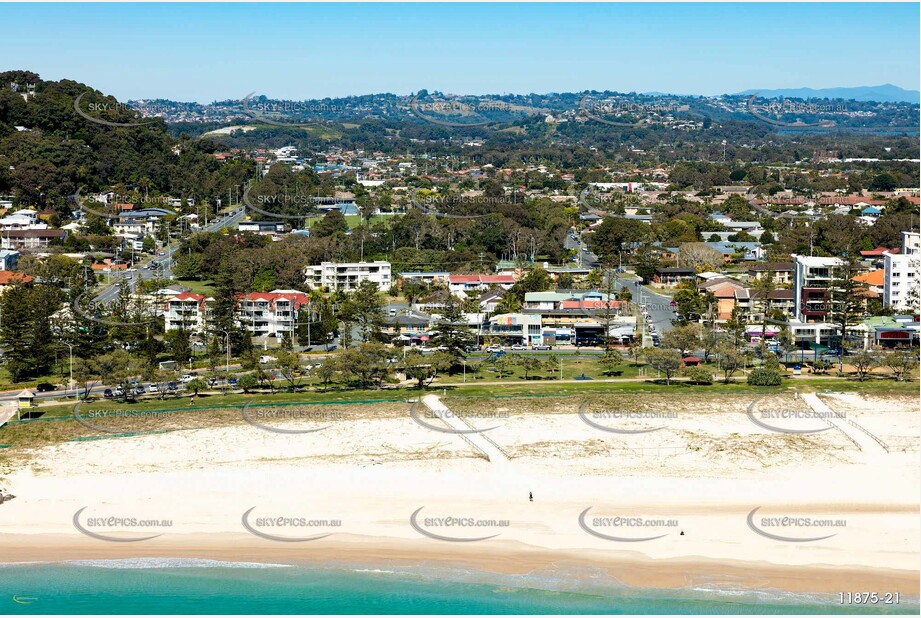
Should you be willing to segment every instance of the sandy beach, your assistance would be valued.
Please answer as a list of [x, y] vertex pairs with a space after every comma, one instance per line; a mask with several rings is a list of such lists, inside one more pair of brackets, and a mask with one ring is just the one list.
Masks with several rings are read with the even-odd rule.
[[[618, 395], [579, 411], [581, 401], [571, 398], [485, 400], [445, 399], [444, 403], [478, 427], [495, 427], [487, 433], [511, 458], [507, 462], [483, 460], [460, 435], [434, 431], [412, 420], [407, 404], [323, 406], [326, 420], [266, 422], [271, 428], [321, 429], [310, 433], [277, 433], [240, 421], [213, 427], [182, 426], [188, 419], [170, 418], [167, 433], [64, 443], [32, 450], [0, 483], [16, 497], [0, 506], [0, 552], [5, 562], [142, 557], [192, 557], [269, 562], [316, 562], [382, 566], [427, 564], [470, 567], [503, 574], [599, 567], [626, 585], [662, 588], [703, 587], [821, 593], [861, 590], [917, 595], [919, 584], [919, 421], [916, 398], [821, 395], [822, 402], [851, 423], [812, 433], [773, 432], [751, 421], [749, 406], [755, 402], [758, 418], [784, 429], [813, 431], [828, 426], [811, 418], [767, 418], [770, 410], [809, 411], [801, 399], [645, 395], [637, 399]], [[876, 437], [876, 450], [848, 435], [857, 426]], [[609, 433], [585, 422], [585, 415], [618, 431]], [[77, 528], [122, 542], [94, 538]]]

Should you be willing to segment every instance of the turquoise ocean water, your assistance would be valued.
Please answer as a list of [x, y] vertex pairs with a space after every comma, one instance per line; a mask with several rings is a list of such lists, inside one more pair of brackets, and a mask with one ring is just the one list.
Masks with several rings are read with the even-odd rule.
[[596, 572], [572, 570], [509, 576], [466, 570], [422, 567], [375, 569], [342, 565], [318, 566], [270, 565], [183, 559], [139, 559], [0, 565], [0, 615], [61, 614], [375, 614], [685, 614], [689, 613], [720, 614], [748, 613], [769, 614], [918, 613], [918, 598], [902, 599], [901, 605], [853, 608], [841, 607], [833, 597], [818, 598], [772, 592], [742, 592], [710, 588], [676, 591], [658, 591], [624, 587]]

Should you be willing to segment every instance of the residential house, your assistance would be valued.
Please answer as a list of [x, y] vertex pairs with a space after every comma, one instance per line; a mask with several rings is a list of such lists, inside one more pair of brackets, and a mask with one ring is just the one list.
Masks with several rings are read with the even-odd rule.
[[17, 251], [5, 250], [0, 250], [0, 270], [11, 270], [15, 268], [21, 253]]
[[879, 297], [883, 296], [885, 279], [885, 269], [878, 269], [852, 277], [854, 280], [865, 285], [867, 289], [871, 294], [869, 297]]
[[753, 264], [748, 267], [748, 274], [750, 279], [759, 278], [770, 275], [774, 283], [778, 286], [792, 284], [794, 277], [794, 264], [791, 262], [782, 262], [780, 263], [757, 263]]
[[425, 312], [414, 310], [404, 310], [388, 318], [384, 327], [384, 332], [393, 336], [406, 343], [414, 341], [427, 341], [433, 320], [433, 316]]
[[119, 213], [117, 219], [113, 224], [113, 229], [118, 233], [130, 233], [137, 234], [142, 237], [146, 235], [153, 235], [159, 222], [167, 216], [174, 216], [176, 212], [163, 208], [144, 208], [136, 210], [126, 210]]
[[447, 284], [450, 273], [445, 271], [444, 272], [438, 271], [440, 272], [400, 272], [397, 276], [407, 282], [421, 283], [426, 285], [439, 284]]
[[699, 291], [712, 293], [717, 301], [717, 314], [716, 319], [719, 321], [729, 320], [736, 303], [736, 295], [738, 291], [747, 289], [745, 285], [738, 281], [729, 277], [721, 276], [722, 277], [712, 278], [697, 285]]
[[653, 280], [655, 283], [666, 286], [674, 286], [684, 282], [693, 282], [696, 277], [696, 272], [694, 268], [671, 267], [665, 268], [657, 268]]
[[504, 289], [508, 289], [515, 283], [516, 277], [512, 274], [498, 274], [494, 275], [484, 274], [472, 274], [468, 275], [449, 275], [449, 289], [453, 295], [459, 292], [475, 292], [484, 291], [494, 287], [500, 287]]
[[63, 242], [67, 236], [66, 230], [52, 229], [12, 229], [0, 231], [0, 249], [14, 250], [23, 249], [33, 249], [46, 248], [55, 242]]
[[0, 270], [0, 294], [10, 287], [17, 285], [27, 285], [33, 282], [35, 278], [33, 276], [18, 272], [6, 270]]
[[478, 299], [479, 310], [484, 313], [490, 314], [495, 313], [499, 305], [507, 294], [506, 290], [502, 288], [494, 288], [482, 293]]

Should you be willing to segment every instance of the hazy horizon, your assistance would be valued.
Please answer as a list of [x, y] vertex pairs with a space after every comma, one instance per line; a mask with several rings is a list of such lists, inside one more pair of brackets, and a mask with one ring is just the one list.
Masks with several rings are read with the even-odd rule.
[[49, 80], [74, 79], [122, 100], [157, 99], [203, 103], [242, 98], [252, 91], [276, 99], [299, 100], [381, 93], [409, 94], [423, 89], [476, 95], [596, 91], [649, 92], [712, 96], [755, 89], [836, 88], [893, 84], [908, 90], [920, 90], [918, 4], [702, 4], [319, 4], [190, 4], [3, 4], [0, 11], [5, 27], [3, 70], [28, 69]]

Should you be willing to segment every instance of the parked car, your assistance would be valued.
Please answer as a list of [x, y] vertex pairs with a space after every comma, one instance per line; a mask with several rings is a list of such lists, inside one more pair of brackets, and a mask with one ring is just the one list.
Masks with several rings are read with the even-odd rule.
[[148, 391], [152, 394], [158, 393], [159, 391], [159, 387], [156, 383], [151, 383], [148, 387]]
[[218, 382], [219, 382], [217, 378], [212, 377], [208, 379], [207, 383], [209, 387], [213, 388], [217, 386]]
[[133, 389], [136, 395], [142, 395], [147, 392], [146, 388], [142, 385], [138, 385]]
[[196, 379], [194, 375], [190, 374], [185, 374], [181, 376], [179, 381], [183, 383], [184, 384], [188, 383]]
[[113, 392], [115, 397], [123, 397], [125, 394], [124, 390], [120, 387], [116, 387]]
[[528, 349], [526, 345], [522, 344], [514, 344], [509, 348], [514, 351], [519, 351], [526, 350]]
[[236, 387], [238, 382], [237, 378], [232, 377], [227, 379], [227, 384], [232, 387]]
[[176, 381], [171, 381], [167, 383], [167, 389], [170, 391], [174, 391], [178, 390], [179, 386], [179, 385]]
[[504, 350], [503, 346], [499, 345], [491, 345], [487, 347], [486, 347], [485, 351], [488, 353], [495, 353], [504, 351]]
[[112, 389], [106, 389], [104, 390], [103, 395], [104, 398], [109, 399], [113, 398], [114, 396]]
[[48, 392], [56, 390], [56, 388], [53, 384], [45, 382], [37, 383], [36, 390], [39, 392]]
[[274, 356], [266, 355], [262, 355], [259, 360], [260, 364], [268, 364], [276, 361], [276, 358]]
[[552, 346], [547, 344], [539, 344], [532, 346], [532, 350], [537, 351], [548, 351], [552, 350]]

